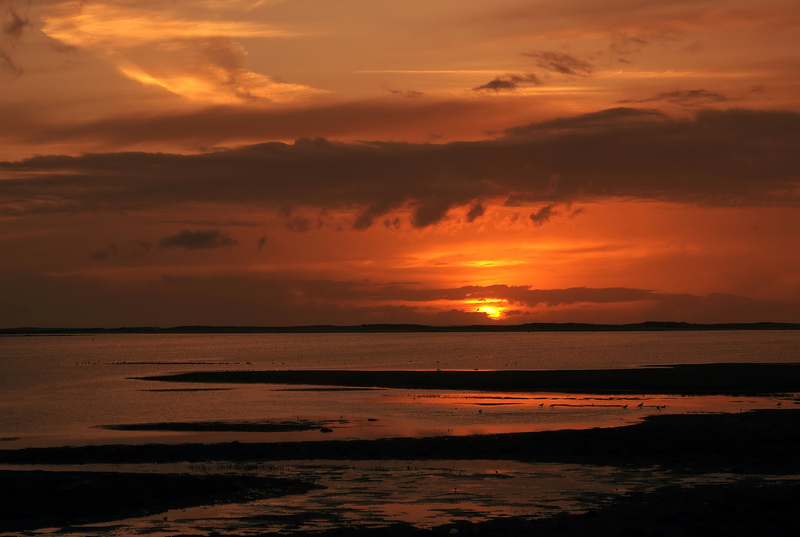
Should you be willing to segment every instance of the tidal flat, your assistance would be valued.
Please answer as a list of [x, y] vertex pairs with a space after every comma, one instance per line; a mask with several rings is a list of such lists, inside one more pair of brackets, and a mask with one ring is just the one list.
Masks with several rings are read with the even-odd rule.
[[[636, 534], [640, 535], [689, 534], [707, 531], [728, 535], [776, 534], [800, 530], [800, 519], [793, 509], [800, 497], [800, 457], [800, 410], [787, 408], [731, 414], [665, 415], [650, 417], [638, 424], [623, 427], [474, 436], [260, 444], [238, 443], [163, 445], [118, 445], [0, 450], [0, 464], [7, 468], [13, 465], [26, 469], [3, 472], [2, 532], [14, 532], [56, 527], [100, 535], [120, 535], [119, 529], [93, 529], [79, 525], [147, 515], [190, 506], [239, 503], [282, 494], [294, 494], [294, 511], [281, 508], [270, 518], [270, 511], [242, 516], [243, 536], [280, 530], [302, 535], [408, 535], [469, 534], [526, 535], [580, 535], [589, 528], [597, 535]], [[392, 489], [411, 474], [425, 473], [412, 465], [437, 461], [439, 469], [470, 460], [487, 470], [478, 476], [500, 497], [504, 488], [514, 486], [520, 475], [505, 472], [492, 475], [491, 468], [504, 466], [499, 461], [566, 464], [578, 468], [620, 469], [596, 493], [596, 501], [529, 515], [480, 517], [480, 513], [451, 513], [451, 522], [437, 525], [416, 525], [396, 517], [357, 519], [345, 517], [336, 509], [352, 510], [347, 497], [328, 498], [328, 515], [303, 508], [303, 496], [319, 488], [313, 460], [320, 475], [358, 461], [382, 461], [386, 464], [408, 466], [408, 476], [383, 472], [380, 483], [371, 488], [374, 503], [391, 502]], [[165, 473], [100, 472], [80, 469], [94, 465], [151, 465], [191, 461], [195, 470], [226, 461], [239, 470], [221, 475], [192, 475]], [[264, 480], [247, 474], [247, 464], [270, 464], [277, 474], [292, 461], [303, 461], [306, 479]], [[236, 535], [237, 522], [227, 515], [216, 520], [224, 520], [228, 535]], [[625, 480], [634, 475], [648, 486], [631, 487]], [[454, 494], [463, 482], [452, 473]], [[474, 505], [465, 497], [454, 504]], [[216, 527], [207, 521], [194, 529]], [[57, 472], [40, 470], [58, 464]], [[315, 524], [301, 523], [305, 516]]]
[[[796, 364], [716, 365], [641, 369], [619, 375], [612, 393], [635, 393], [650, 382], [656, 394], [676, 381], [674, 371], [693, 380], [686, 393], [760, 394], [772, 408], [735, 412], [649, 414], [621, 426], [488, 434], [388, 437], [373, 439], [339, 439], [321, 434], [315, 441], [213, 441], [215, 432], [325, 427], [330, 421], [157, 421], [109, 425], [136, 430], [185, 430], [208, 435], [206, 442], [73, 445], [0, 449], [0, 533], [11, 535], [58, 533], [114, 537], [132, 535], [361, 535], [365, 536], [482, 535], [788, 535], [800, 532], [800, 519], [795, 508], [800, 498], [800, 410], [796, 393], [800, 392]], [[555, 379], [568, 391], [570, 378], [580, 385], [580, 393], [607, 393], [612, 373], [596, 375], [593, 387], [582, 382], [593, 376], [583, 371], [494, 376], [487, 373], [426, 371], [400, 377], [392, 382], [438, 382], [437, 389], [504, 390], [510, 382], [527, 382], [534, 393], [545, 379]], [[385, 387], [391, 378], [383, 372], [350, 372], [326, 376], [327, 384], [314, 381], [319, 372], [291, 372], [278, 377], [282, 385], [345, 387]], [[202, 385], [235, 385], [226, 372], [201, 372], [190, 381]], [[236, 372], [242, 382], [274, 382], [273, 372]], [[158, 380], [180, 384], [173, 374]]]

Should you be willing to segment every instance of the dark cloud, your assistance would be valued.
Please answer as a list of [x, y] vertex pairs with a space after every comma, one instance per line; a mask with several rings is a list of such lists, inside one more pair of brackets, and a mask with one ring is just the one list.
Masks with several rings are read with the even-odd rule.
[[357, 230], [364, 230], [371, 227], [375, 219], [385, 215], [392, 210], [400, 206], [401, 202], [396, 199], [392, 201], [385, 201], [371, 204], [368, 208], [358, 215], [352, 227]]
[[610, 50], [620, 56], [623, 56], [641, 51], [645, 47], [649, 44], [648, 40], [641, 37], [624, 34], [619, 34], [614, 36], [611, 44], [610, 45]]
[[376, 300], [396, 300], [424, 302], [446, 300], [454, 301], [471, 300], [505, 300], [512, 304], [534, 307], [541, 305], [554, 306], [572, 305], [582, 303], [602, 304], [641, 301], [660, 301], [663, 295], [653, 291], [627, 288], [589, 288], [581, 287], [546, 290], [522, 286], [495, 285], [491, 286], [466, 286], [458, 288], [430, 289], [417, 289], [399, 285], [376, 288], [348, 289], [350, 296], [357, 293], [365, 298]]
[[569, 214], [569, 218], [571, 219], [575, 218], [579, 216], [585, 212], [585, 208], [578, 208], [574, 210]]
[[792, 112], [760, 112], [743, 110], [701, 111], [693, 119], [672, 119], [657, 111], [617, 108], [579, 116], [557, 119], [509, 129], [503, 138], [482, 141], [429, 144], [381, 142], [350, 144], [317, 139], [300, 139], [293, 144], [267, 143], [201, 154], [119, 153], [34, 157], [16, 162], [0, 162], [0, 173], [8, 176], [0, 184], [0, 215], [13, 216], [59, 212], [86, 212], [164, 208], [184, 204], [209, 203], [266, 207], [272, 210], [294, 206], [319, 209], [360, 210], [352, 227], [364, 230], [399, 206], [411, 208], [413, 226], [424, 227], [440, 222], [451, 208], [472, 207], [480, 200], [506, 198], [509, 205], [543, 205], [623, 198], [723, 206], [800, 205], [800, 114]]
[[411, 221], [412, 225], [417, 228], [423, 228], [437, 223], [444, 219], [448, 210], [454, 205], [454, 201], [437, 197], [433, 199], [423, 201], [418, 204], [414, 210]]
[[497, 93], [503, 91], [514, 91], [522, 84], [531, 83], [537, 85], [542, 85], [541, 80], [533, 73], [522, 73], [520, 74], [508, 74], [498, 77], [483, 85], [473, 88], [473, 91], [480, 92], [492, 91]]
[[402, 226], [402, 222], [400, 218], [396, 217], [393, 219], [388, 218], [384, 220], [384, 226], [389, 229], [398, 230]]
[[7, 8], [2, 27], [3, 32], [9, 39], [16, 40], [20, 39], [26, 27], [30, 27], [30, 22], [28, 18], [21, 15], [11, 8]]
[[537, 226], [541, 226], [552, 218], [558, 214], [554, 210], [557, 204], [551, 204], [540, 208], [540, 209], [530, 215], [531, 221]]
[[[515, 312], [513, 323], [555, 319], [550, 313], [534, 318], [523, 307], [548, 306], [557, 308], [554, 313], [574, 321], [578, 313], [582, 322], [609, 322], [604, 304], [635, 303], [639, 305], [624, 321], [748, 322], [765, 320], [795, 322], [800, 318], [800, 304], [788, 301], [754, 299], [728, 294], [696, 295], [659, 293], [654, 291], [629, 288], [593, 288], [537, 289], [521, 286], [474, 286], [451, 289], [414, 289], [400, 285], [384, 287], [363, 282], [321, 280], [265, 279], [237, 275], [206, 277], [167, 276], [154, 281], [124, 283], [98, 280], [83, 276], [56, 276], [0, 269], [0, 296], [4, 297], [0, 315], [0, 326], [64, 326], [87, 327], [207, 325], [277, 326], [323, 324], [355, 325], [366, 323], [413, 323], [447, 325], [487, 323], [489, 319], [484, 314], [452, 310], [434, 314], [425, 302], [430, 300], [499, 299], [509, 300]], [[378, 301], [363, 307], [365, 298], [390, 299], [407, 302], [387, 305]]]
[[111, 244], [106, 250], [95, 252], [88, 255], [91, 259], [100, 261], [108, 259], [110, 257], [115, 257], [117, 254], [117, 248], [116, 244]]
[[664, 101], [685, 106], [703, 106], [718, 103], [725, 102], [729, 99], [722, 94], [710, 92], [703, 89], [697, 89], [695, 90], [678, 90], [667, 92], [661, 92], [651, 97], [639, 100], [627, 100], [619, 101], [619, 103], [640, 103]]
[[195, 230], [197, 231], [184, 230], [175, 235], [167, 237], [161, 240], [159, 244], [162, 248], [171, 248], [175, 247], [193, 250], [198, 249], [206, 249], [228, 247], [239, 243], [227, 235], [222, 233], [218, 228], [217, 230]]
[[395, 95], [403, 96], [409, 98], [421, 97], [425, 94], [419, 91], [411, 90], [398, 90], [386, 88], [388, 92], [389, 92]]
[[291, 231], [303, 233], [308, 232], [311, 228], [311, 222], [306, 216], [298, 215], [285, 224], [286, 229]]
[[574, 57], [567, 54], [548, 51], [537, 51], [539, 52], [524, 53], [523, 55], [534, 59], [537, 66], [546, 70], [558, 73], [570, 75], [587, 75], [592, 73], [594, 69], [592, 64], [583, 60]]
[[618, 107], [565, 118], [558, 118], [528, 125], [515, 127], [506, 130], [505, 133], [510, 136], [527, 136], [539, 133], [552, 133], [573, 131], [610, 129], [617, 127], [623, 127], [627, 128], [650, 123], [654, 121], [665, 121], [669, 119], [667, 115], [657, 110], [623, 107]]
[[258, 239], [257, 244], [257, 248], [259, 251], [262, 250], [265, 245], [267, 241], [267, 240], [266, 236], [262, 236], [262, 237]]
[[152, 243], [145, 241], [135, 241], [126, 245], [125, 244], [125, 249], [121, 255], [123, 258], [130, 259], [144, 256], [149, 253], [152, 247]]
[[214, 148], [219, 145], [228, 146], [254, 140], [280, 140], [319, 136], [351, 137], [357, 134], [358, 139], [370, 139], [372, 131], [384, 133], [388, 128], [395, 132], [418, 132], [420, 123], [456, 126], [465, 125], [475, 117], [491, 115], [508, 105], [495, 100], [432, 101], [423, 97], [416, 99], [390, 98], [356, 102], [338, 103], [303, 107], [217, 106], [189, 112], [177, 111], [160, 114], [138, 113], [134, 115], [78, 120], [70, 123], [54, 122], [37, 108], [0, 105], [0, 142], [7, 140], [15, 143], [45, 144], [63, 142], [98, 144], [102, 147], [127, 147], [138, 144], [159, 145], [178, 143], [182, 146]]
[[485, 207], [480, 203], [476, 203], [468, 212], [466, 215], [467, 222], [471, 223], [482, 216], [485, 212]]
[[149, 253], [152, 247], [150, 243], [145, 241], [130, 241], [132, 242], [116, 243], [112, 244], [104, 250], [90, 253], [89, 257], [94, 260], [101, 261], [117, 258], [122, 259], [132, 259], [142, 257]]
[[23, 73], [21, 67], [16, 64], [10, 53], [0, 48], [0, 69], [3, 70], [8, 71], [16, 75]]
[[10, 5], [0, 15], [0, 57], [0, 71], [6, 71], [19, 76], [22, 72], [22, 68], [15, 60], [12, 55], [12, 51], [15, 47], [18, 41], [21, 39], [26, 28], [30, 26], [30, 22], [28, 18], [22, 15]]

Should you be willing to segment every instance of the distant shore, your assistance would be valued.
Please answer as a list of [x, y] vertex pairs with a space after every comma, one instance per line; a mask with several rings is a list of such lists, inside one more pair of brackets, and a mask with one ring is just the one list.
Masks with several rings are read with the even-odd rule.
[[0, 328], [0, 336], [71, 335], [96, 334], [232, 334], [285, 333], [414, 333], [437, 332], [449, 333], [468, 332], [506, 333], [511, 332], [612, 332], [681, 331], [731, 331], [754, 330], [800, 330], [800, 323], [780, 323], [776, 322], [704, 324], [680, 322], [643, 322], [628, 324], [558, 323], [530, 323], [514, 325], [485, 325], [439, 326], [408, 324], [367, 324], [348, 326], [324, 325], [294, 326], [197, 326], [153, 327], [79, 328], [62, 327], [60, 328], [24, 327]]

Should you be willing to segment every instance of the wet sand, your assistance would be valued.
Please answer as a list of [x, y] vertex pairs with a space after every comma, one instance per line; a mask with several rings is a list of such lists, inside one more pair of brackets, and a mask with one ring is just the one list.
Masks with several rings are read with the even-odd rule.
[[157, 376], [137, 377], [141, 380], [179, 383], [272, 384], [452, 390], [511, 392], [537, 392], [621, 394], [738, 395], [750, 395], [800, 392], [800, 363], [769, 364], [741, 363], [737, 364], [687, 364], [662, 367], [595, 370], [558, 370], [536, 371], [523, 370], [463, 371], [420, 371], [398, 370], [389, 371], [323, 370], [223, 371], [203, 371]]
[[683, 472], [732, 472], [742, 474], [800, 474], [800, 409], [787, 408], [731, 414], [656, 415], [645, 418], [643, 422], [623, 427], [481, 435], [420, 438], [388, 438], [373, 440], [358, 440], [256, 443], [110, 445], [0, 450], [0, 464], [112, 464], [229, 461], [349, 460], [507, 460], [637, 467], [660, 466]]
[[[266, 444], [210, 444], [63, 447], [0, 451], [0, 463], [11, 464], [148, 463], [174, 461], [267, 461], [327, 459], [354, 460], [452, 460], [467, 459], [541, 461], [648, 468], [653, 467], [694, 475], [712, 472], [732, 472], [742, 477], [735, 483], [688, 488], [664, 488], [649, 494], [624, 495], [611, 505], [583, 515], [560, 514], [552, 518], [509, 517], [478, 522], [466, 522], [429, 529], [397, 524], [382, 529], [350, 527], [328, 530], [323, 535], [441, 535], [457, 528], [459, 535], [580, 535], [590, 531], [594, 535], [655, 535], [672, 534], [767, 535], [800, 528], [800, 515], [793, 514], [800, 495], [800, 483], [791, 477], [800, 473], [800, 409], [777, 409], [734, 414], [665, 415], [649, 417], [643, 423], [619, 428], [460, 437], [383, 439], [371, 441], [332, 441]], [[310, 485], [294, 482], [260, 485], [247, 482], [247, 477], [208, 476], [223, 480], [202, 488], [197, 476], [109, 474], [20, 471], [0, 473], [4, 488], [5, 530], [13, 531], [53, 525], [70, 525], [93, 520], [113, 520], [134, 514], [131, 509], [144, 513], [160, 512], [173, 507], [219, 502], [247, 501], [261, 494], [300, 493]], [[787, 480], [763, 478], [767, 476], [787, 476]]]
[[244, 502], [289, 494], [302, 494], [313, 488], [313, 484], [295, 480], [240, 476], [67, 471], [0, 471], [0, 533], [110, 521], [159, 513], [168, 510], [206, 504]]
[[[463, 460], [548, 462], [645, 469], [656, 468], [689, 477], [720, 472], [734, 474], [734, 482], [690, 487], [665, 487], [652, 492], [620, 495], [614, 502], [582, 514], [563, 513], [543, 518], [520, 516], [447, 524], [432, 528], [419, 528], [403, 522], [380, 528], [353, 525], [297, 535], [360, 535], [364, 536], [469, 535], [789, 535], [800, 534], [800, 516], [795, 513], [800, 497], [800, 410], [784, 399], [782, 408], [731, 414], [680, 414], [651, 416], [636, 424], [621, 427], [451, 437], [264, 443], [114, 445], [0, 450], [0, 465], [136, 464], [216, 461], [395, 460]], [[11, 531], [130, 517], [133, 505], [142, 513], [162, 512], [172, 507], [246, 501], [261, 494], [303, 493], [311, 484], [293, 481], [281, 484], [248, 482], [251, 476], [180, 476], [173, 474], [149, 474], [70, 472], [6, 471], [0, 473], [3, 491], [1, 520], [12, 520], [4, 528]], [[482, 378], [481, 387], [469, 386], [465, 389], [535, 391], [545, 382], [562, 383], [579, 391], [630, 390], [649, 386], [660, 391], [683, 377], [695, 379], [677, 393], [774, 393], [798, 393], [797, 365], [746, 365], [680, 366], [682, 367], [633, 370], [610, 386], [598, 372], [530, 372], [540, 374], [514, 380], [513, 375], [446, 375], [471, 372], [420, 372], [391, 382], [428, 382], [437, 388], [463, 386]], [[382, 386], [388, 377], [370, 372], [343, 372], [338, 382], [328, 374], [324, 382], [313, 382], [316, 372], [233, 372], [252, 382], [276, 381], [272, 373], [296, 373], [297, 384], [346, 385], [363, 377], [368, 386]], [[232, 382], [227, 373], [208, 373], [207, 382]], [[198, 484], [199, 477], [222, 480], [211, 485]], [[207, 423], [208, 431], [219, 425]]]
[[328, 427], [340, 421], [314, 421], [304, 420], [284, 421], [268, 420], [256, 422], [249, 421], [159, 422], [128, 424], [113, 424], [97, 426], [102, 429], [125, 431], [162, 431], [185, 432], [284, 432], [307, 431]]

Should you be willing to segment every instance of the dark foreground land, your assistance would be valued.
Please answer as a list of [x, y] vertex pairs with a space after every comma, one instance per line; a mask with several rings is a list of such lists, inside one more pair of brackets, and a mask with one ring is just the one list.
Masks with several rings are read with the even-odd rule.
[[244, 476], [166, 474], [152, 473], [16, 471], [0, 471], [0, 532], [19, 531], [48, 527], [59, 527], [122, 519], [159, 513], [171, 509], [177, 509], [205, 504], [245, 502], [289, 494], [303, 494], [314, 488], [313, 484], [294, 480]]
[[759, 479], [748, 479], [735, 484], [725, 485], [709, 485], [690, 488], [671, 486], [649, 493], [625, 495], [609, 506], [581, 514], [563, 513], [547, 518], [506, 517], [475, 523], [464, 521], [428, 529], [421, 529], [401, 524], [380, 529], [360, 528], [339, 528], [322, 532], [305, 532], [304, 536], [335, 537], [345, 536], [372, 537], [504, 536], [569, 537], [615, 537], [718, 536], [723, 537], [787, 536], [800, 534], [800, 515], [796, 511], [800, 497], [800, 485], [796, 482], [769, 483]]
[[[475, 523], [463, 522], [426, 530], [402, 524], [381, 528], [345, 527], [318, 533], [331, 536], [516, 535], [562, 536], [585, 535], [800, 535], [800, 483], [794, 478], [800, 471], [800, 409], [790, 408], [734, 414], [662, 415], [651, 417], [639, 424], [617, 428], [441, 438], [401, 438], [367, 441], [334, 441], [266, 444], [203, 444], [45, 448], [0, 451], [0, 464], [142, 463], [176, 461], [253, 461], [327, 459], [357, 460], [470, 459], [541, 461], [649, 468], [654, 466], [686, 475], [731, 471], [741, 477], [734, 483], [687, 488], [667, 487], [651, 493], [620, 496], [614, 503], [586, 514], [562, 514], [549, 518], [508, 517]], [[271, 494], [304, 493], [310, 484], [277, 480], [268, 482], [245, 476], [207, 476], [220, 482], [202, 483], [200, 476], [108, 474], [85, 472], [1, 472], [0, 531], [12, 531], [116, 519], [178, 507], [208, 503], [246, 501]]]

